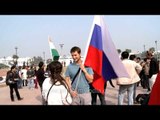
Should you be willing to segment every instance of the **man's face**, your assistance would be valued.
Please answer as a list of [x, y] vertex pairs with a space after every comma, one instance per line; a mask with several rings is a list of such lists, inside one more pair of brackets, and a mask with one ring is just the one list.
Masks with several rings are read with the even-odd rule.
[[16, 72], [17, 69], [15, 68], [11, 71]]
[[76, 51], [74, 52], [71, 53], [71, 54], [74, 61], [74, 62], [78, 62], [80, 59], [81, 58], [79, 53]]

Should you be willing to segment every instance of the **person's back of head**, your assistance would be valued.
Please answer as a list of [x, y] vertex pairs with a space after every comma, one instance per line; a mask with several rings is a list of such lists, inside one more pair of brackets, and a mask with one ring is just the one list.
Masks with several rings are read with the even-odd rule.
[[129, 55], [130, 54], [126, 51], [124, 51], [123, 53], [122, 51], [121, 58], [124, 59], [128, 59]]
[[58, 61], [54, 61], [50, 63], [48, 67], [49, 67], [49, 72], [50, 70], [51, 75], [50, 75], [52, 83], [55, 84], [58, 80], [62, 85], [63, 83], [63, 86], [65, 81], [61, 75], [62, 69], [63, 68], [62, 64]]
[[130, 55], [129, 59], [131, 60], [135, 60], [136, 56], [137, 55], [132, 54], [134, 55]]
[[30, 66], [30, 69], [33, 69], [33, 66]]
[[62, 64], [58, 61], [54, 61], [52, 62], [48, 65], [48, 69], [51, 73], [52, 74], [60, 74], [62, 71]]
[[38, 64], [39, 68], [43, 68], [42, 67], [44, 64], [42, 61], [38, 63], [40, 64], [39, 65]]

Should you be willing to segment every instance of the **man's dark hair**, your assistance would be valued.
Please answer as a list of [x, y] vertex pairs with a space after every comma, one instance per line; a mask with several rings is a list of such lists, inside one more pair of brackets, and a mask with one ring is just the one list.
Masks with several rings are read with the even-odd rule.
[[43, 68], [41, 67], [45, 64], [41, 61], [39, 64], [39, 68]]
[[17, 65], [13, 65], [11, 68], [11, 70], [17, 67], [15, 66]]
[[121, 55], [123, 59], [125, 59], [129, 57], [129, 53], [126, 51], [124, 51], [124, 53], [123, 51]]
[[71, 48], [70, 53], [75, 52], [77, 51], [80, 55], [81, 51], [81, 49], [79, 47], [75, 46]]
[[141, 58], [139, 57], [135, 58], [141, 60]]
[[132, 60], [134, 60], [136, 57], [136, 55], [130, 55], [129, 59]]

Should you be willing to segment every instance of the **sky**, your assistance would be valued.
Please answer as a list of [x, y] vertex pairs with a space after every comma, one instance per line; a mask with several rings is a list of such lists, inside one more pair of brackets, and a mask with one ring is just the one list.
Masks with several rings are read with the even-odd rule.
[[[18, 57], [27, 57], [40, 56], [46, 59], [51, 58], [49, 46], [48, 41], [48, 37], [49, 35], [60, 55], [70, 55], [70, 49], [74, 46], [79, 46], [82, 51], [82, 56], [84, 53], [93, 21], [94, 15], [0, 15], [0, 58], [9, 56], [13, 56], [13, 54], [16, 54], [16, 50], [15, 47], [18, 47], [17, 51]], [[113, 42], [117, 49], [121, 49], [122, 52], [126, 49], [130, 49], [133, 51], [137, 51], [141, 52], [148, 49], [152, 47], [156, 47], [155, 41], [157, 41], [157, 45], [158, 51], [160, 48], [160, 15], [104, 15], [106, 25], [107, 25]], [[64, 44], [61, 49], [60, 44]]]

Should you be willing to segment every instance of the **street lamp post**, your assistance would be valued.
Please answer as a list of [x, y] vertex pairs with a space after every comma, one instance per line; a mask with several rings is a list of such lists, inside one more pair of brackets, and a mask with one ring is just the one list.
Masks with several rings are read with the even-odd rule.
[[156, 56], [158, 60], [158, 52], [157, 45], [157, 41], [155, 41], [156, 49]]
[[145, 46], [144, 44], [144, 53], [146, 51]]
[[15, 65], [17, 65], [17, 61], [18, 57], [17, 53], [18, 47], [16, 45], [15, 50], [16, 53], [14, 54], [16, 54]]
[[60, 56], [64, 55], [62, 54], [63, 46], [65, 44], [59, 44], [61, 49], [61, 53]]
[[15, 47], [16, 55], [17, 57], [17, 51], [18, 47]]
[[45, 62], [45, 52], [43, 52], [44, 64]]
[[4, 63], [7, 64], [6, 61], [6, 57], [4, 55]]

